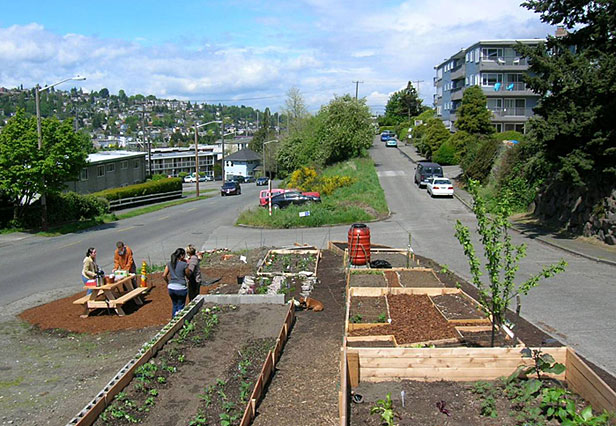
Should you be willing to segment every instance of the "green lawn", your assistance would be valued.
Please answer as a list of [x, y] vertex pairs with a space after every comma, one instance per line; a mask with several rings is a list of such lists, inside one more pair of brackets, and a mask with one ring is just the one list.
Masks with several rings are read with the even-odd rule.
[[[269, 228], [313, 227], [327, 225], [344, 224], [369, 221], [384, 217], [388, 214], [388, 210], [383, 191], [380, 185], [372, 159], [354, 159], [346, 162], [337, 164], [324, 170], [322, 175], [329, 176], [337, 175], [354, 177], [358, 180], [351, 186], [340, 188], [328, 196], [322, 196], [322, 203], [299, 206], [290, 206], [284, 209], [273, 211], [271, 218], [267, 208], [257, 207], [243, 212], [238, 219], [237, 224]], [[300, 212], [309, 211], [311, 215], [304, 217], [300, 217]]]

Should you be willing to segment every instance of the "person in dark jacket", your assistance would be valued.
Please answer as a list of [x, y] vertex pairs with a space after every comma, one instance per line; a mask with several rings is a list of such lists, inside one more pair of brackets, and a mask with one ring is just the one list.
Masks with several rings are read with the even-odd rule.
[[163, 279], [168, 283], [168, 290], [172, 303], [172, 318], [185, 307], [186, 297], [188, 293], [187, 279], [189, 272], [186, 260], [186, 251], [182, 248], [177, 248], [171, 255], [169, 264], [168, 262], [163, 273]]

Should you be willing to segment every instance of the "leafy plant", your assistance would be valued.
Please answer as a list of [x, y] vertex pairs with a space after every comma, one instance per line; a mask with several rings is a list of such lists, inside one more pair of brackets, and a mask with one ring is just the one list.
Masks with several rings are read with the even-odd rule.
[[382, 313], [378, 316], [377, 321], [378, 322], [382, 323], [387, 322], [387, 315], [386, 313]]
[[522, 348], [521, 353], [524, 358], [532, 358], [535, 364], [531, 366], [520, 365], [510, 376], [508, 380], [511, 381], [517, 378], [528, 376], [530, 374], [536, 374], [538, 380], [542, 380], [541, 373], [552, 374], [560, 374], [564, 372], [566, 368], [563, 364], [557, 363], [553, 357], [548, 353], [543, 352], [540, 348], [538, 349]]
[[393, 426], [394, 422], [395, 414], [393, 408], [393, 403], [391, 399], [391, 393], [388, 393], [384, 399], [377, 400], [376, 404], [371, 408], [370, 413], [371, 415], [375, 414], [379, 414], [381, 418], [383, 424], [389, 426]]
[[484, 249], [484, 254], [487, 261], [485, 266], [489, 276], [489, 287], [485, 285], [480, 278], [482, 274], [480, 263], [471, 240], [469, 228], [457, 220], [455, 236], [463, 247], [464, 252], [468, 259], [473, 283], [479, 289], [479, 300], [485, 312], [492, 316], [491, 346], [494, 346], [495, 328], [503, 323], [510, 300], [520, 294], [527, 295], [532, 288], [538, 285], [541, 278], [548, 278], [564, 271], [567, 264], [564, 260], [544, 268], [539, 274], [532, 276], [516, 288], [514, 280], [519, 267], [518, 262], [526, 256], [526, 245], [514, 245], [508, 231], [510, 224], [508, 220], [510, 209], [506, 199], [499, 199], [497, 203], [497, 210], [492, 216], [488, 215], [485, 202], [478, 194], [478, 182], [470, 179], [468, 187], [469, 191], [473, 197], [473, 211], [477, 219], [479, 236]]
[[363, 317], [359, 314], [356, 314], [350, 317], [350, 322], [353, 323], [357, 323], [361, 322], [362, 318]]
[[220, 421], [220, 425], [223, 426], [229, 426], [233, 425], [239, 418], [239, 414], [235, 414], [231, 415], [226, 413], [220, 413], [219, 415]]

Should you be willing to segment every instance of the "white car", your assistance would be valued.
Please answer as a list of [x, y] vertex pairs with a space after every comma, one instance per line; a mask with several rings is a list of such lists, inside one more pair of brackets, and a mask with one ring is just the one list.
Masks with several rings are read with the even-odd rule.
[[438, 196], [442, 196], [453, 197], [454, 191], [453, 185], [449, 178], [436, 177], [432, 177], [427, 181], [426, 188], [428, 193], [432, 197]]
[[183, 178], [184, 183], [194, 183], [196, 182], [196, 178], [192, 175], [188, 175]]

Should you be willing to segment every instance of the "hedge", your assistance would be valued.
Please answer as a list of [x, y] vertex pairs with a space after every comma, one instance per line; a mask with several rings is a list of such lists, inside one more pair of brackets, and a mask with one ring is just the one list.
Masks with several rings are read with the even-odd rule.
[[[47, 220], [50, 225], [60, 224], [82, 220], [86, 220], [91, 219], [109, 212], [109, 203], [106, 199], [91, 195], [83, 195], [72, 192], [52, 194], [47, 196]], [[23, 225], [27, 227], [37, 227], [41, 225], [41, 210], [40, 203], [37, 199], [24, 214], [23, 221]]]
[[124, 187], [108, 189], [106, 190], [94, 193], [91, 195], [104, 198], [109, 201], [134, 197], [152, 194], [163, 193], [175, 191], [182, 189], [182, 178], [165, 178], [167, 179], [154, 180], [139, 184]]

